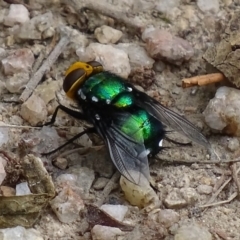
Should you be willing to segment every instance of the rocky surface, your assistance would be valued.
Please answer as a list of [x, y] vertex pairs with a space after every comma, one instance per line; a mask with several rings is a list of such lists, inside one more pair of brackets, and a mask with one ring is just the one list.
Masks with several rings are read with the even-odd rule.
[[[215, 85], [183, 90], [181, 86], [181, 79], [211, 72], [202, 57], [206, 51], [215, 51], [217, 57], [212, 59], [215, 55], [208, 54], [207, 61], [221, 71], [222, 67], [229, 73], [237, 73], [239, 68], [227, 71], [229, 65], [218, 65], [228, 56], [231, 61], [238, 56], [238, 35], [229, 33], [229, 20], [240, 8], [239, 2], [231, 0], [205, 0], [191, 1], [187, 0], [137, 1], [94, 1], [95, 9], [77, 12], [78, 7], [71, 5], [73, 1], [53, 1], [37, 0], [28, 1], [24, 4], [9, 4], [5, 1], [0, 1], [0, 60], [1, 64], [0, 79], [0, 197], [35, 196], [28, 190], [45, 181], [41, 179], [34, 179], [34, 183], [28, 184], [22, 174], [21, 160], [29, 152], [38, 155], [53, 150], [86, 128], [87, 124], [76, 120], [59, 110], [54, 127], [36, 128], [36, 125], [49, 121], [59, 102], [76, 110], [76, 106], [69, 102], [61, 92], [61, 88], [65, 70], [75, 61], [87, 61], [96, 60], [102, 63], [105, 69], [130, 79], [137, 88], [147, 93], [168, 107], [184, 115], [206, 135], [220, 160], [227, 160], [239, 157], [239, 90], [232, 86], [220, 87]], [[41, 156], [44, 166], [52, 177], [55, 187], [54, 198], [42, 209], [41, 217], [32, 228], [15, 227], [1, 229], [0, 235], [2, 239], [79, 239], [83, 240], [98, 239], [154, 239], [177, 240], [199, 239], [203, 240], [220, 239], [240, 240], [239, 199], [235, 198], [228, 202], [207, 208], [203, 207], [232, 174], [229, 164], [200, 164], [209, 158], [206, 150], [197, 145], [187, 146], [171, 146], [160, 153], [150, 164], [151, 182], [155, 189], [147, 183], [143, 188], [130, 184], [123, 179], [114, 178], [115, 170], [101, 141], [95, 134], [88, 134], [58, 152], [49, 156]], [[65, 26], [72, 34], [68, 45], [54, 64], [46, 72], [30, 98], [23, 102], [19, 101], [19, 97], [29, 80], [46, 59], [59, 40], [59, 26]], [[230, 180], [213, 202], [221, 202], [227, 200], [237, 189], [237, 185]], [[96, 204], [95, 212], [91, 215], [88, 204]], [[225, 54], [221, 54], [222, 47], [215, 43], [227, 46]], [[225, 31], [229, 38], [221, 39], [221, 34]], [[190, 164], [179, 164], [180, 160], [193, 162]], [[237, 21], [231, 21], [232, 26], [240, 26]], [[83, 0], [79, 0], [81, 7], [87, 2]], [[177, 141], [188, 141], [177, 136]], [[110, 7], [106, 14], [100, 14]], [[108, 192], [110, 184], [113, 191]]]

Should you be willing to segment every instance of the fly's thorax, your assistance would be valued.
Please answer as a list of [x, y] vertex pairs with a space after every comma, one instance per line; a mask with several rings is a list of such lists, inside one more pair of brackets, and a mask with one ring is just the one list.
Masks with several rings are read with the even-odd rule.
[[[85, 100], [85, 99], [90, 102], [94, 104], [101, 104], [110, 105], [117, 104], [114, 106], [118, 107], [122, 107], [126, 106], [132, 102], [131, 97], [131, 95], [127, 95], [130, 91], [129, 87], [126, 84], [120, 77], [115, 75], [108, 72], [102, 72], [92, 76], [85, 81], [81, 89], [79, 89], [78, 95], [80, 99]], [[125, 97], [121, 94], [125, 94], [126, 93]]]

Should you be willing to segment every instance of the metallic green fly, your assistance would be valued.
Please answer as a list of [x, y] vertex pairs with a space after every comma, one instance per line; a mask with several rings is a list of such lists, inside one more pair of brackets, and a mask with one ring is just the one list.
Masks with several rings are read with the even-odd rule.
[[[149, 96], [145, 93], [138, 90], [126, 80], [117, 75], [107, 71], [104, 71], [103, 66], [99, 62], [93, 61], [87, 63], [83, 62], [77, 62], [70, 66], [66, 73], [63, 84], [63, 88], [67, 96], [77, 102], [82, 110], [81, 112], [70, 109], [62, 105], [58, 106], [49, 124], [54, 122], [59, 108], [75, 118], [85, 120], [93, 124], [94, 126], [77, 135], [74, 139], [86, 133], [94, 132], [99, 134], [107, 147], [111, 159], [118, 170], [122, 175], [135, 184], [139, 184], [139, 179], [142, 174], [148, 179], [150, 178], [148, 159], [149, 153], [153, 156], [157, 154], [162, 148], [162, 140], [167, 137], [167, 127], [184, 135], [195, 142], [209, 149], [210, 145], [208, 141], [205, 137], [193, 124], [183, 117], [160, 104], [159, 102]], [[134, 172], [139, 174], [131, 174]]]

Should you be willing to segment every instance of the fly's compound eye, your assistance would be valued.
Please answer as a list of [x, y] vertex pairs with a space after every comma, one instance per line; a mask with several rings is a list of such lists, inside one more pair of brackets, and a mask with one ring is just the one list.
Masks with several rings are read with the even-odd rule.
[[103, 71], [104, 70], [102, 64], [96, 61], [91, 61], [86, 63], [88, 64], [92, 67], [93, 71], [92, 74], [95, 74]]
[[83, 69], [77, 69], [73, 70], [68, 74], [66, 76], [63, 83], [63, 88], [66, 93], [67, 96], [73, 99], [74, 99], [77, 93], [77, 92], [86, 79], [87, 75], [85, 70]]
[[93, 68], [90, 64], [83, 62], [76, 62], [70, 66], [67, 70], [65, 74], [66, 77], [68, 75], [75, 70], [80, 69], [84, 70], [86, 72], [87, 76], [90, 76], [93, 72]]

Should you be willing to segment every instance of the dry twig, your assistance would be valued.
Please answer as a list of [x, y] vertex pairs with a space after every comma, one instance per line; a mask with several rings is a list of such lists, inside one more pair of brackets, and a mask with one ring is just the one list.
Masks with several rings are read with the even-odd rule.
[[55, 62], [66, 46], [69, 43], [70, 39], [70, 34], [69, 30], [66, 30], [67, 34], [66, 32], [65, 35], [63, 35], [58, 43], [48, 57], [44, 62], [40, 68], [38, 70], [32, 77], [26, 86], [25, 90], [23, 92], [20, 97], [20, 101], [25, 102], [32, 93], [33, 91], [41, 80], [43, 76], [46, 72], [50, 70], [51, 67]]
[[[213, 206], [216, 206], [228, 203], [230, 202], [238, 196], [238, 191], [233, 193], [227, 200], [217, 202], [213, 203], [213, 202], [220, 193], [231, 180], [235, 178], [231, 177], [229, 178], [225, 181], [225, 182], [218, 190], [209, 200], [208, 203], [203, 205], [199, 206], [199, 208], [205, 208]], [[238, 169], [234, 169], [234, 173], [236, 177], [240, 170], [240, 169], [239, 167]]]
[[211, 203], [199, 206], [201, 208], [205, 208], [209, 207], [216, 206], [228, 203], [230, 202], [238, 196], [238, 194], [239, 193], [235, 192], [226, 200], [213, 203]]
[[108, 196], [115, 187], [116, 183], [120, 177], [120, 173], [117, 171], [116, 171], [105, 187], [102, 192], [101, 198], [97, 201], [96, 205], [99, 206], [101, 206], [105, 201]]
[[233, 164], [232, 163], [230, 167], [232, 171], [232, 176], [235, 183], [236, 183], [237, 189], [238, 194], [240, 194], [240, 183], [238, 179], [238, 175], [237, 177], [240, 167], [238, 170], [237, 167], [236, 163]]
[[182, 80], [182, 87], [185, 88], [196, 86], [202, 86], [206, 85], [223, 81], [225, 78], [225, 76], [221, 73], [212, 73], [214, 74], [209, 74], [205, 75], [197, 76], [189, 78], [186, 78]]

